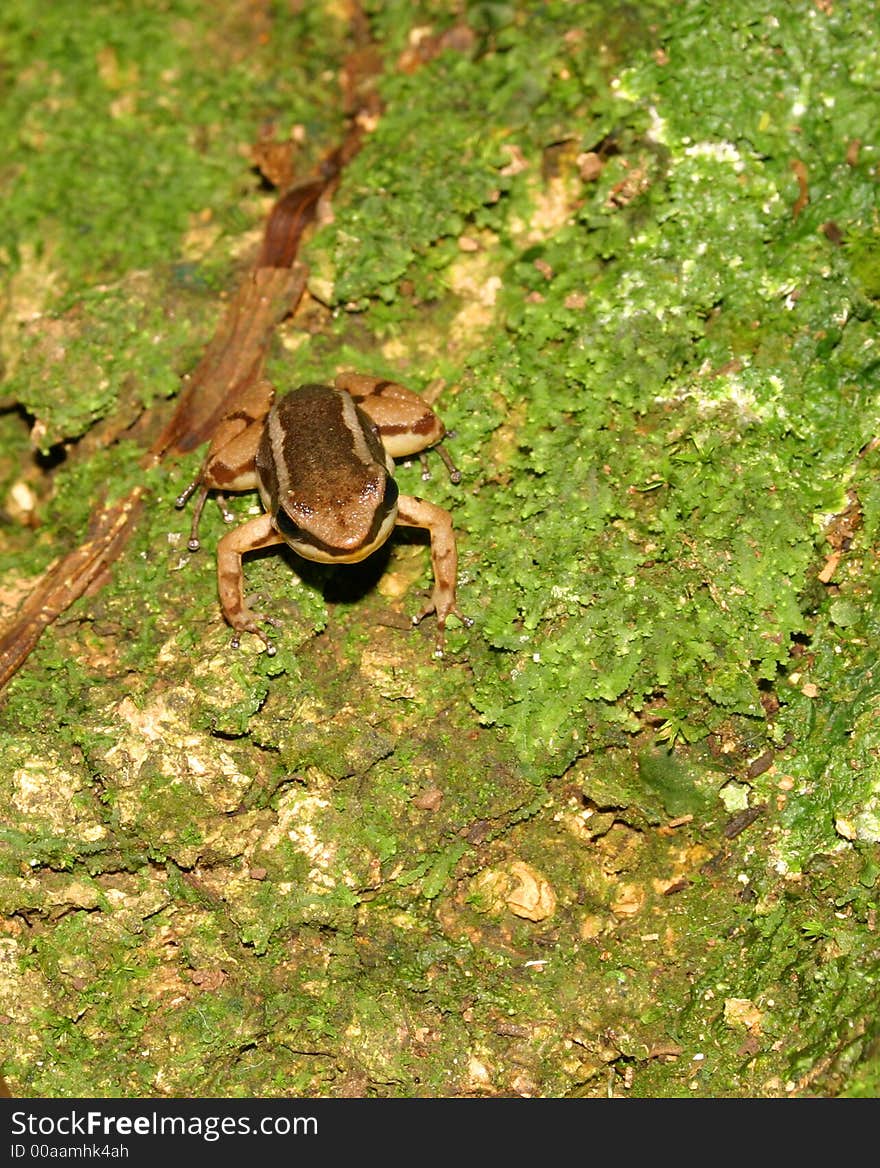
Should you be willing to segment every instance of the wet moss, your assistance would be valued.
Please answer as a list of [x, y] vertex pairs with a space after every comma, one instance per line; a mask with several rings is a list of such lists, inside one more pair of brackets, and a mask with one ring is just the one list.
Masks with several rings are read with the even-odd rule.
[[187, 519], [172, 506], [199, 458], [142, 472], [137, 442], [118, 438], [145, 409], [158, 410], [194, 363], [253, 245], [267, 203], [246, 152], [265, 123], [282, 139], [296, 127], [304, 169], [335, 141], [343, 121], [335, 76], [349, 43], [332, 4], [287, 11], [230, 5], [231, 40], [197, 2], [127, 13], [108, 3], [72, 23], [63, 4], [33, 30], [28, 4], [8, 5], [0, 21], [6, 78], [3, 241], [4, 487], [33, 483], [37, 509], [0, 527], [0, 556], [11, 595], [82, 535], [95, 499], [147, 483], [147, 506], [111, 580], [55, 622], [3, 696], [0, 1015], [7, 1077], [21, 1095], [868, 1095], [876, 1085], [878, 806], [875, 717], [877, 463], [875, 47], [862, 35], [866, 13], [797, 2], [774, 14], [690, 0], [675, 7], [542, 4], [416, 7], [411, 22], [447, 39], [446, 50], [416, 69], [400, 5], [366, 6], [386, 65], [383, 112], [308, 248], [313, 299], [279, 334], [270, 368], [278, 381], [321, 378], [357, 364], [427, 391], [451, 429], [462, 485], [401, 465], [400, 487], [451, 509], [460, 544], [460, 600], [474, 627], [451, 621], [444, 660], [433, 659], [433, 629], [408, 625], [431, 581], [427, 548], [401, 538], [353, 574], [270, 555], [247, 565], [247, 582], [282, 619], [272, 660], [248, 641], [235, 653], [217, 609], [212, 547], [225, 525], [209, 508], [201, 556], [185, 552]]

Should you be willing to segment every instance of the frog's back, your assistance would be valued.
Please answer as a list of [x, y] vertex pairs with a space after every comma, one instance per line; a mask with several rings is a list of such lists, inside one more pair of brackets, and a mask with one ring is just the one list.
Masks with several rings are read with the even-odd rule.
[[257, 473], [265, 506], [283, 522], [286, 515], [314, 546], [346, 552], [372, 544], [381, 514], [397, 499], [388, 467], [389, 460], [373, 422], [362, 412], [348, 393], [320, 384], [306, 384], [277, 399], [269, 413], [256, 457]]

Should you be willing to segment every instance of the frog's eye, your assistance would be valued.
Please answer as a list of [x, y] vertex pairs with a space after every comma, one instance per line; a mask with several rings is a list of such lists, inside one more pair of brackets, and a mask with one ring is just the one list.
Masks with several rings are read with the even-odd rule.
[[274, 518], [277, 528], [287, 541], [302, 542], [307, 538], [305, 531], [296, 523], [290, 517], [280, 506]]

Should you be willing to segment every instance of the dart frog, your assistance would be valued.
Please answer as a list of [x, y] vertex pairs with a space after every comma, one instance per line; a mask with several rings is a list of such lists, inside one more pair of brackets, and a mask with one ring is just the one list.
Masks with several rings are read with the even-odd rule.
[[198, 490], [188, 549], [199, 550], [198, 525], [208, 492], [217, 490], [226, 521], [233, 521], [221, 492], [258, 489], [265, 511], [220, 538], [217, 550], [218, 589], [223, 615], [234, 631], [233, 646], [239, 647], [241, 632], [254, 633], [274, 655], [274, 645], [257, 623], [273, 619], [251, 610], [244, 596], [242, 556], [251, 551], [285, 543], [305, 559], [328, 563], [352, 563], [364, 559], [385, 542], [396, 525], [423, 528], [429, 531], [434, 582], [431, 599], [413, 619], [414, 624], [434, 611], [437, 618], [436, 656], [442, 655], [445, 622], [451, 613], [467, 624], [456, 604], [457, 548], [449, 512], [416, 496], [400, 495], [394, 477], [394, 458], [418, 454], [435, 445], [455, 483], [461, 478], [440, 443], [446, 431], [442, 422], [420, 397], [400, 384], [356, 372], [337, 376], [334, 386], [307, 383], [275, 400], [274, 388], [265, 380], [255, 383], [239, 404], [218, 426], [199, 476], [176, 501], [179, 508]]

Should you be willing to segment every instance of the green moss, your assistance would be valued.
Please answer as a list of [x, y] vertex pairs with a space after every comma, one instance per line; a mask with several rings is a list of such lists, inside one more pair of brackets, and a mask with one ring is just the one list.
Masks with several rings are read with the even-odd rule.
[[[141, 472], [139, 446], [113, 440], [143, 408], [160, 404], [197, 360], [266, 209], [245, 151], [266, 121], [279, 138], [301, 125], [303, 170], [338, 138], [342, 122], [334, 74], [349, 43], [332, 5], [226, 9], [219, 27], [199, 2], [128, 11], [106, 3], [75, 22], [62, 4], [34, 30], [28, 4], [8, 5], [0, 21], [5, 92], [4, 399], [2, 482], [39, 482], [38, 537], [3, 526], [0, 561], [14, 584], [81, 539], [96, 499], [147, 484], [144, 510], [110, 581], [55, 622], [3, 696], [1, 893], [7, 915], [0, 1003], [13, 1054], [4, 1070], [20, 1093], [68, 1095], [869, 1095], [876, 1084], [877, 679], [877, 468], [875, 45], [862, 32], [871, 13], [799, 1], [771, 14], [691, 0], [677, 5], [367, 5], [384, 62], [383, 113], [334, 195], [334, 217], [308, 245], [314, 303], [283, 328], [269, 368], [280, 385], [360, 366], [428, 390], [449, 427], [462, 485], [401, 465], [400, 487], [451, 509], [460, 546], [460, 602], [474, 627], [450, 621], [445, 659], [434, 659], [432, 626], [408, 627], [431, 581], [427, 548], [402, 537], [352, 571], [276, 555], [249, 559], [246, 584], [282, 622], [272, 660], [247, 639], [236, 654], [217, 608], [213, 548], [224, 526], [213, 507], [203, 517], [204, 554], [185, 552], [188, 518], [172, 505], [199, 459]], [[456, 42], [417, 70], [398, 70], [412, 20]], [[24, 458], [24, 423], [31, 421], [52, 468]]]
[[[207, 212], [218, 217], [223, 228], [241, 228], [236, 205], [247, 182], [247, 160], [240, 155], [233, 165], [228, 144], [249, 144], [259, 120], [280, 117], [287, 132], [299, 120], [308, 120], [316, 130], [339, 124], [333, 92], [317, 84], [308, 49], [323, 51], [339, 29], [326, 12], [312, 10], [282, 24], [268, 51], [251, 60], [247, 51], [261, 32], [245, 10], [232, 6], [217, 19], [215, 11], [196, 2], [141, 6], [135, 14], [111, 0], [82, 11], [76, 4], [62, 3], [38, 17], [28, 0], [4, 5], [0, 46], [4, 62], [3, 139], [9, 144], [5, 170], [16, 196], [6, 203], [2, 240], [9, 261], [17, 256], [21, 236], [40, 236], [71, 279], [92, 278], [162, 262], [176, 250], [190, 214]], [[300, 44], [297, 69], [290, 69], [289, 45]], [[215, 23], [209, 32], [203, 21], [211, 15]]]
[[[117, 408], [121, 399], [129, 410], [136, 404], [147, 407], [177, 391], [181, 374], [195, 363], [194, 333], [201, 325], [206, 306], [161, 277], [157, 288], [150, 279], [137, 275], [110, 288], [91, 289], [58, 305], [50, 318], [32, 330], [17, 358], [17, 372], [6, 381], [7, 390], [38, 423], [37, 435], [41, 452], [46, 453], [64, 441], [77, 438]], [[71, 393], [72, 384], [80, 391]]]

